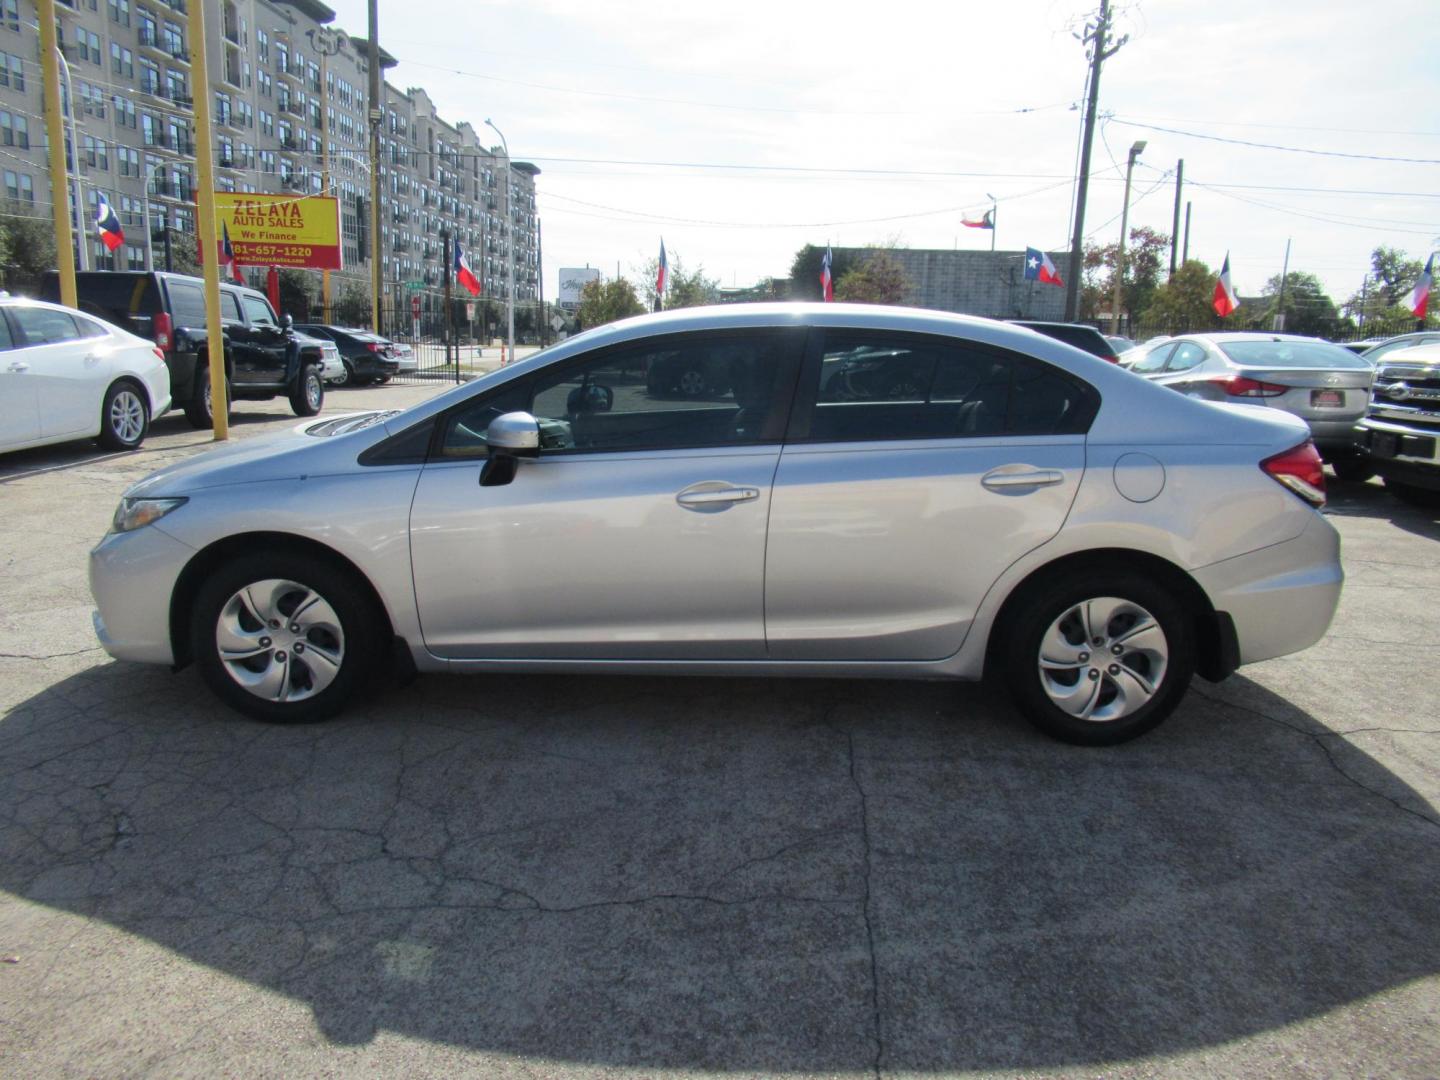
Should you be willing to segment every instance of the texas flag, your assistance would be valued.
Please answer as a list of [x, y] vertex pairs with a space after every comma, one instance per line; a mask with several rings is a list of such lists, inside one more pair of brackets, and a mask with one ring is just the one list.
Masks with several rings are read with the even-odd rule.
[[661, 241], [657, 267], [657, 275], [655, 288], [657, 299], [664, 294], [668, 278], [668, 261], [662, 236]]
[[1228, 251], [1219, 277], [1215, 286], [1213, 297], [1213, 306], [1218, 316], [1222, 318], [1226, 317], [1235, 311], [1239, 305], [1238, 297], [1233, 288], [1231, 281]]
[[104, 195], [97, 192], [97, 212], [96, 223], [100, 239], [108, 251], [113, 252], [124, 243], [124, 234], [118, 217]]
[[967, 216], [962, 215], [961, 222], [964, 227], [983, 229], [994, 229], [994, 209], [992, 208], [985, 213], [979, 220], [973, 220]]
[[1027, 247], [1025, 259], [1024, 276], [1026, 280], [1037, 280], [1042, 283], [1063, 286], [1064, 283], [1057, 269], [1047, 254], [1037, 249]]
[[1427, 260], [1425, 267], [1414, 287], [1404, 302], [1407, 307], [1417, 319], [1424, 319], [1427, 313], [1428, 303], [1428, 298], [1433, 280], [1433, 252]]
[[822, 260], [820, 278], [822, 288], [822, 297], [825, 302], [832, 302], [834, 297], [833, 288], [832, 261], [832, 251], [828, 245]]
[[228, 234], [228, 225], [222, 221], [222, 238], [219, 263], [226, 270], [226, 275], [238, 283], [244, 283], [231, 241]]
[[454, 244], [454, 271], [457, 282], [462, 286], [473, 296], [478, 296], [482, 290], [481, 283], [469, 266], [461, 245], [457, 239]]

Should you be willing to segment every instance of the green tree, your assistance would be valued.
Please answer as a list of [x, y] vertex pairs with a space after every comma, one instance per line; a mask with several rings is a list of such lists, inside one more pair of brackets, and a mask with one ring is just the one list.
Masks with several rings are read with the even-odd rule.
[[1372, 251], [1370, 272], [1367, 276], [1365, 287], [1351, 295], [1341, 310], [1359, 324], [1367, 335], [1377, 337], [1415, 330], [1416, 318], [1402, 303], [1423, 271], [1421, 260], [1409, 259], [1402, 251], [1381, 245]]
[[911, 283], [900, 264], [892, 255], [882, 250], [876, 250], [867, 254], [861, 263], [846, 270], [837, 280], [835, 286], [836, 301], [892, 305], [903, 304], [911, 290]]
[[[369, 326], [371, 322], [371, 303], [368, 283], [348, 277], [340, 280], [338, 292], [332, 291], [332, 316], [336, 324], [344, 326]], [[332, 290], [336, 283], [332, 278]]]
[[608, 281], [592, 281], [587, 283], [582, 291], [578, 318], [581, 326], [587, 329], [643, 313], [644, 309], [631, 283], [623, 278], [616, 278]]
[[1283, 310], [1280, 295], [1282, 275], [1272, 275], [1262, 290], [1265, 306], [1258, 319], [1259, 328], [1268, 329], [1274, 325], [1274, 316], [1284, 310], [1284, 332], [1331, 338], [1340, 328], [1341, 320], [1335, 304], [1315, 275], [1302, 271], [1291, 271], [1284, 279]]
[[279, 286], [280, 314], [289, 314], [298, 322], [309, 321], [310, 311], [318, 290], [310, 273], [300, 269], [286, 268], [279, 271]]
[[45, 272], [56, 269], [57, 256], [53, 224], [48, 217], [41, 217], [31, 204], [12, 201], [6, 203], [4, 221], [8, 244], [8, 251], [4, 260], [6, 286], [18, 290], [38, 291], [39, 283]]
[[[820, 280], [821, 265], [826, 249], [807, 244], [797, 252], [790, 270], [790, 298], [797, 300], [820, 300], [822, 296]], [[833, 254], [831, 270], [833, 282], [838, 283], [840, 278], [858, 262], [850, 253], [843, 250]]]
[[172, 229], [170, 234], [171, 252], [171, 265], [174, 272], [196, 276], [202, 275], [197, 235], [193, 232], [183, 232]]
[[[719, 280], [706, 277], [702, 266], [691, 272], [687, 272], [678, 253], [668, 253], [669, 266], [667, 288], [662, 302], [665, 309], [710, 305], [719, 301]], [[641, 287], [638, 293], [644, 300], [648, 310], [653, 310], [656, 297], [655, 285], [658, 272], [658, 257], [650, 259], [640, 270]]]
[[[1168, 265], [1169, 236], [1147, 226], [1137, 226], [1129, 230], [1121, 295], [1122, 311], [1132, 316], [1146, 309], [1160, 284], [1164, 268]], [[1115, 242], [1099, 247], [1089, 247], [1084, 250], [1080, 311], [1081, 320], [1095, 320], [1101, 311], [1110, 310], [1119, 258], [1119, 243]]]
[[1172, 333], [1199, 332], [1226, 327], [1228, 323], [1216, 314], [1213, 307], [1214, 290], [1218, 275], [1200, 260], [1189, 260], [1178, 268], [1174, 277], [1156, 288], [1137, 322], [1148, 333]]

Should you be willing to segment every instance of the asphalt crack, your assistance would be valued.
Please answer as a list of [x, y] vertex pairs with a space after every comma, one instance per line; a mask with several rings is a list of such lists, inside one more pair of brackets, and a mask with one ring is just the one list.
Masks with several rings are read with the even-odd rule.
[[878, 1080], [881, 1076], [885, 1048], [879, 994], [879, 982], [878, 963], [871, 909], [872, 848], [869, 824], [868, 797], [857, 771], [853, 733], [844, 731], [847, 744], [849, 777], [859, 799], [863, 866], [861, 908], [865, 928], [870, 972], [870, 993], [875, 1053], [871, 1069]]
[[[1440, 829], [1440, 820], [1405, 805], [1393, 797], [1369, 785], [1346, 770], [1336, 757], [1326, 739], [1344, 739], [1348, 732], [1312, 732], [1298, 725], [1251, 707], [1235, 703], [1205, 692], [1192, 684], [1191, 692], [1214, 703], [1285, 728], [1310, 740], [1320, 749], [1335, 772], [1356, 787], [1388, 803], [1395, 808], [1433, 828]], [[1363, 731], [1393, 729], [1357, 729]]]

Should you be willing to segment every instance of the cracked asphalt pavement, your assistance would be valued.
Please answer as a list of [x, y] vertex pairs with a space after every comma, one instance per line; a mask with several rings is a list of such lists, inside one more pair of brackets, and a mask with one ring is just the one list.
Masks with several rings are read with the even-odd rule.
[[[0, 1073], [9, 1076], [882, 1076], [960, 1074], [1075, 1076], [1435, 1076], [1440, 1073], [1440, 676], [1440, 523], [1371, 485], [1331, 485], [1349, 581], [1331, 634], [1308, 653], [1251, 667], [1221, 685], [1198, 682], [1173, 719], [1139, 742], [1100, 751], [1061, 746], [1034, 733], [985, 688], [934, 684], [633, 678], [431, 677], [383, 691], [331, 724], [288, 728], [253, 724], [219, 706], [194, 674], [113, 662], [92, 641], [84, 561], [128, 482], [209, 444], [172, 413], [137, 454], [105, 455], [78, 445], [0, 456], [0, 588]], [[326, 412], [419, 400], [429, 387], [333, 391]], [[295, 422], [280, 405], [241, 404], [235, 434], [242, 438]]]

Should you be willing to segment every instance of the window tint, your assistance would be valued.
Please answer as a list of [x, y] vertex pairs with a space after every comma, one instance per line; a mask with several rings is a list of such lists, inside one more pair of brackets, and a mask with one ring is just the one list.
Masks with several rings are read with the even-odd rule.
[[1175, 347], [1174, 342], [1167, 342], [1153, 348], [1133, 364], [1130, 369], [1134, 372], [1141, 373], [1155, 373], [1162, 370], [1170, 353]]
[[234, 293], [222, 289], [220, 298], [221, 302], [221, 313], [222, 321], [242, 322], [238, 296]]
[[1239, 341], [1222, 342], [1219, 347], [1237, 364], [1253, 366], [1295, 368], [1368, 369], [1371, 363], [1336, 345], [1318, 341], [1292, 341], [1283, 340]]
[[172, 318], [176, 326], [195, 327], [204, 327], [206, 320], [203, 291], [199, 286], [190, 283], [171, 281], [168, 286]]
[[242, 297], [245, 312], [251, 324], [261, 326], [278, 326], [267, 303], [259, 298], [248, 296]]
[[81, 335], [74, 320], [65, 312], [36, 307], [16, 306], [10, 309], [29, 346], [34, 346], [78, 339]]
[[1203, 362], [1207, 355], [1203, 348], [1193, 343], [1183, 342], [1176, 347], [1167, 367], [1168, 372], [1178, 372], [1188, 370]]
[[14, 346], [9, 323], [1, 314], [0, 317], [0, 351], [11, 350]]
[[828, 334], [808, 433], [811, 441], [851, 441], [1049, 434], [1084, 431], [1094, 413], [1094, 392], [1085, 385], [1048, 364], [1026, 357], [957, 342], [855, 336]]

